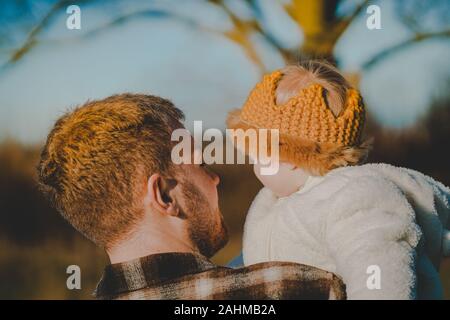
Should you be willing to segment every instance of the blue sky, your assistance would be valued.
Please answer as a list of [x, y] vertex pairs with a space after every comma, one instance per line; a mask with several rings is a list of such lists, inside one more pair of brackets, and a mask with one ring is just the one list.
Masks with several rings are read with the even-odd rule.
[[[186, 113], [188, 128], [194, 120], [204, 120], [204, 127], [223, 128], [227, 112], [243, 103], [249, 91], [260, 78], [259, 70], [245, 55], [240, 47], [214, 32], [205, 31], [179, 20], [165, 17], [154, 18], [144, 17], [136, 18], [115, 27], [108, 28], [94, 36], [80, 39], [79, 34], [105, 24], [116, 16], [145, 8], [176, 9], [175, 14], [187, 15], [205, 28], [220, 31], [229, 29], [231, 24], [221, 10], [200, 1], [178, 1], [174, 7], [174, 1], [149, 2], [116, 0], [107, 6], [99, 5], [82, 6], [82, 31], [70, 31], [65, 28], [66, 13], [62, 11], [40, 37], [41, 43], [15, 65], [0, 74], [0, 139], [12, 137], [26, 143], [42, 142], [55, 120], [67, 109], [87, 101], [126, 91], [156, 94], [170, 99]], [[431, 99], [446, 89], [444, 85], [449, 76], [450, 64], [450, 40], [430, 40], [395, 54], [361, 76], [361, 90], [371, 111], [384, 125], [396, 127], [408, 126], [425, 113]], [[366, 14], [355, 20], [336, 47], [335, 53], [343, 70], [358, 71], [364, 61], [383, 48], [405, 39], [411, 35], [396, 18], [390, 1], [380, 1], [382, 16], [382, 30], [368, 30], [365, 24]], [[300, 45], [304, 34], [271, 2], [261, 0], [260, 5], [266, 28], [287, 48]], [[282, 57], [256, 36], [254, 40], [268, 69], [275, 69], [283, 66]], [[229, 0], [230, 5], [239, 14], [245, 16], [247, 10], [239, 0]], [[20, 29], [12, 38], [19, 44], [23, 40], [23, 33]], [[45, 12], [49, 4], [43, 1], [35, 12]], [[4, 26], [8, 16], [0, 16]], [[0, 62], [7, 57], [0, 51]]]

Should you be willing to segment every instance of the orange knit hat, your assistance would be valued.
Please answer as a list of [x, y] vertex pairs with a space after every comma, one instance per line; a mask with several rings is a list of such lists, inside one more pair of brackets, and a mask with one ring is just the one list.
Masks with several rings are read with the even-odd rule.
[[291, 163], [309, 171], [313, 174], [323, 175], [330, 170], [338, 167], [357, 164], [366, 158], [370, 144], [366, 142], [361, 143], [361, 133], [363, 128], [365, 116], [365, 109], [362, 99], [357, 90], [353, 89], [348, 90], [344, 108], [339, 116], [335, 116], [328, 107], [324, 99], [324, 88], [318, 84], [314, 84], [304, 89], [300, 90], [298, 94], [281, 105], [276, 105], [276, 93], [277, 85], [283, 74], [280, 70], [264, 76], [262, 81], [255, 86], [241, 110], [231, 111], [226, 122], [230, 129], [278, 129], [280, 138], [280, 159]]

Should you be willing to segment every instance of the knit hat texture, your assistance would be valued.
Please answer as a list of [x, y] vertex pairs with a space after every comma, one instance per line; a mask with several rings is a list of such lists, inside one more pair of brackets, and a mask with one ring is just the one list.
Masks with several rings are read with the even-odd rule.
[[361, 142], [361, 136], [364, 125], [365, 115], [365, 107], [361, 96], [356, 89], [348, 89], [344, 108], [338, 116], [334, 115], [327, 105], [325, 98], [325, 90], [320, 84], [314, 84], [299, 91], [297, 95], [291, 98], [285, 104], [276, 105], [276, 92], [277, 86], [283, 75], [281, 71], [276, 71], [265, 76], [250, 93], [242, 109], [231, 111], [226, 122], [230, 129], [278, 129], [280, 138], [280, 159], [308, 170], [314, 174], [322, 175], [334, 168], [342, 166], [359, 164], [366, 156], [371, 142]]

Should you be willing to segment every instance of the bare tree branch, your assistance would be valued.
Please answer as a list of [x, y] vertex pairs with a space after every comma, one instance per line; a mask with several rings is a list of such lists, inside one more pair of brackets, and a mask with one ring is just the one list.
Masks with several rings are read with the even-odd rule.
[[[255, 18], [250, 21], [244, 21], [240, 19], [224, 4], [222, 0], [210, 0], [208, 1], [220, 7], [228, 16], [233, 24], [234, 28], [233, 30], [224, 33], [224, 37], [225, 36], [242, 47], [248, 58], [254, 62], [258, 66], [262, 73], [266, 71], [261, 59], [258, 54], [257, 51], [249, 38], [252, 32], [258, 32], [257, 27], [257, 22]], [[264, 32], [260, 34], [264, 36]]]
[[353, 13], [346, 17], [345, 17], [337, 22], [334, 29], [336, 30], [335, 36], [336, 42], [348, 27], [355, 19], [357, 17], [358, 17], [363, 10], [368, 5], [369, 1], [370, 0], [364, 0], [354, 9]]
[[60, 0], [52, 6], [52, 7], [49, 11], [35, 27], [31, 30], [22, 46], [17, 49], [12, 53], [10, 58], [6, 64], [13, 63], [20, 59], [26, 53], [35, 45], [36, 41], [36, 36], [46, 27], [53, 17], [55, 13], [56, 13], [63, 7], [69, 5], [74, 2], [71, 0]]
[[[220, 32], [210, 28], [202, 27], [194, 20], [165, 10], [157, 9], [149, 9], [147, 10], [136, 11], [118, 17], [101, 26], [83, 33], [76, 37], [72, 37], [64, 39], [44, 41], [44, 43], [60, 44], [72, 41], [75, 39], [79, 39], [92, 37], [110, 28], [124, 23], [135, 18], [144, 17], [156, 17], [173, 18], [208, 32], [224, 35]], [[34, 27], [21, 47], [12, 51], [10, 59], [0, 67], [0, 71], [4, 71], [8, 67], [28, 53], [33, 46], [37, 43], [36, 37], [41, 30], [46, 26], [53, 15], [62, 7], [72, 0], [63, 0], [54, 5], [42, 20]]]
[[362, 69], [367, 70], [371, 68], [386, 57], [404, 49], [410, 46], [425, 40], [433, 38], [444, 37], [450, 37], [450, 29], [438, 32], [422, 33], [418, 33], [409, 39], [406, 40], [386, 49], [385, 49], [378, 53], [363, 64]]
[[[254, 18], [245, 20], [241, 19], [232, 12], [222, 0], [208, 0], [213, 4], [219, 6], [228, 16], [233, 24], [234, 28], [228, 31], [215, 30], [208, 27], [202, 26], [194, 19], [162, 9], [149, 9], [130, 13], [119, 17], [97, 28], [84, 33], [79, 36], [80, 38], [91, 37], [111, 27], [119, 25], [131, 19], [139, 17], [156, 17], [173, 18], [200, 29], [209, 32], [224, 36], [234, 42], [241, 46], [247, 56], [260, 68], [261, 72], [266, 72], [265, 67], [258, 52], [250, 38], [254, 34], [259, 34], [270, 45], [281, 54], [286, 62], [293, 58], [293, 53], [281, 47], [279, 43], [272, 36], [266, 32], [257, 17], [255, 4], [247, 0], [249, 7], [254, 11]], [[30, 51], [33, 46], [37, 43], [36, 37], [50, 22], [52, 18], [61, 8], [70, 4], [73, 0], [62, 0], [57, 2], [36, 26], [31, 30], [23, 44], [17, 49], [11, 52], [9, 60], [0, 68], [1, 70], [17, 61]], [[337, 21], [324, 33], [319, 34], [316, 40], [316, 46], [325, 45], [333, 47], [337, 41], [354, 19], [361, 14], [361, 13], [368, 4], [370, 0], [364, 0], [357, 6], [351, 14]], [[363, 69], [368, 69], [386, 57], [414, 44], [430, 38], [450, 36], [450, 29], [445, 31], [424, 33], [417, 32], [413, 37], [380, 52], [371, 58], [363, 65]], [[45, 41], [52, 43], [71, 41], [75, 38], [68, 38], [68, 39]], [[80, 0], [83, 2], [92, 0]]]
[[[292, 58], [292, 52], [289, 51], [282, 47], [276, 39], [271, 35], [263, 30], [263, 28], [259, 20], [257, 19], [253, 19], [254, 25], [254, 32], [256, 32], [262, 36], [268, 44], [269, 44], [274, 48], [281, 54], [285, 61], [287, 61]], [[255, 7], [255, 2], [251, 1], [252, 0], [247, 0], [247, 3], [248, 1], [250, 7], [255, 11], [258, 9]]]
[[147, 9], [149, 10], [144, 10], [132, 12], [118, 17], [96, 28], [83, 33], [78, 36], [74, 37], [60, 39], [54, 40], [48, 40], [42, 43], [49, 44], [62, 44], [70, 42], [76, 39], [84, 39], [96, 36], [112, 27], [115, 27], [135, 18], [145, 17], [158, 18], [172, 18], [197, 28], [203, 31], [217, 34], [223, 36], [222, 32], [214, 29], [203, 26], [201, 26], [193, 19], [164, 10], [160, 9]]
[[[135, 18], [145, 17], [158, 18], [173, 18], [183, 22], [194, 26], [206, 31], [212, 32], [216, 31], [205, 27], [201, 27], [195, 20], [164, 10], [158, 9], [148, 9], [146, 10], [136, 11], [118, 17], [96, 28], [86, 32], [82, 34], [76, 38], [88, 38], [97, 35], [111, 27], [117, 26]], [[75, 38], [69, 38], [68, 41]]]
[[[62, 8], [71, 4], [73, 4], [74, 0], [61, 0], [54, 4], [45, 16], [32, 28], [24, 42], [18, 49], [11, 50], [10, 56], [4, 64], [0, 66], [0, 72], [2, 72], [20, 59], [32, 49], [37, 42], [36, 38], [41, 31], [49, 24], [51, 20], [58, 11]], [[87, 0], [78, 0], [78, 4]]]
[[[224, 4], [222, 0], [208, 0], [211, 2], [221, 7], [233, 23], [235, 29], [232, 33], [224, 34], [243, 47], [246, 52], [247, 56], [257, 64], [263, 74], [267, 71], [261, 60], [257, 51], [254, 47], [249, 38], [252, 33], [261, 36], [268, 45], [272, 46], [283, 58], [287, 62], [292, 59], [293, 61], [294, 53], [282, 47], [275, 38], [264, 30], [260, 22], [256, 17], [256, 13], [258, 9], [253, 1], [249, 0], [245, 0], [254, 13], [254, 18], [246, 22], [240, 19]], [[236, 34], [239, 31], [240, 35]]]
[[[201, 26], [195, 20], [179, 14], [160, 9], [152, 9], [137, 11], [118, 17], [99, 27], [84, 33], [77, 37], [73, 37], [65, 39], [45, 41], [45, 43], [64, 43], [75, 39], [92, 37], [110, 28], [124, 23], [132, 19], [142, 17], [159, 17], [172, 18], [198, 28], [204, 31], [224, 36], [242, 46], [248, 57], [258, 64], [261, 70], [265, 71], [262, 62], [259, 57], [257, 51], [253, 46], [248, 38], [248, 31], [251, 30], [255, 32], [259, 32], [268, 42], [275, 46], [274, 42], [270, 40], [257, 24], [256, 21], [242, 21], [237, 17], [220, 1], [210, 1], [220, 6], [229, 16], [235, 26], [236, 30], [229, 32], [224, 32]], [[55, 4], [39, 23], [32, 29], [24, 43], [17, 49], [13, 50], [10, 57], [0, 70], [4, 71], [5, 68], [11, 65], [20, 59], [29, 52], [32, 47], [37, 43], [36, 37], [43, 28], [48, 25], [50, 20], [57, 11], [71, 2], [71, 0], [62, 0]], [[281, 48], [276, 47], [279, 51]]]

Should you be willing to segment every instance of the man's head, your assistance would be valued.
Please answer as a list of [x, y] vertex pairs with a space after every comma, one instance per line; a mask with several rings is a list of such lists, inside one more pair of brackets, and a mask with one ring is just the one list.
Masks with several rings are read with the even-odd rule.
[[[151, 226], [152, 230], [164, 229], [164, 233], [184, 233], [202, 253], [213, 254], [226, 240], [221, 214], [218, 207], [216, 186], [218, 182], [217, 176], [196, 165], [174, 165], [171, 161], [171, 131], [182, 127], [183, 113], [169, 101], [155, 96], [135, 94], [124, 94], [109, 97], [103, 100], [89, 102], [62, 116], [56, 123], [49, 135], [43, 150], [38, 168], [39, 181], [42, 189], [50, 198], [62, 215], [78, 230], [102, 248], [110, 249], [132, 237], [137, 230], [142, 231], [142, 226]], [[176, 226], [177, 230], [170, 230], [170, 226]]]

